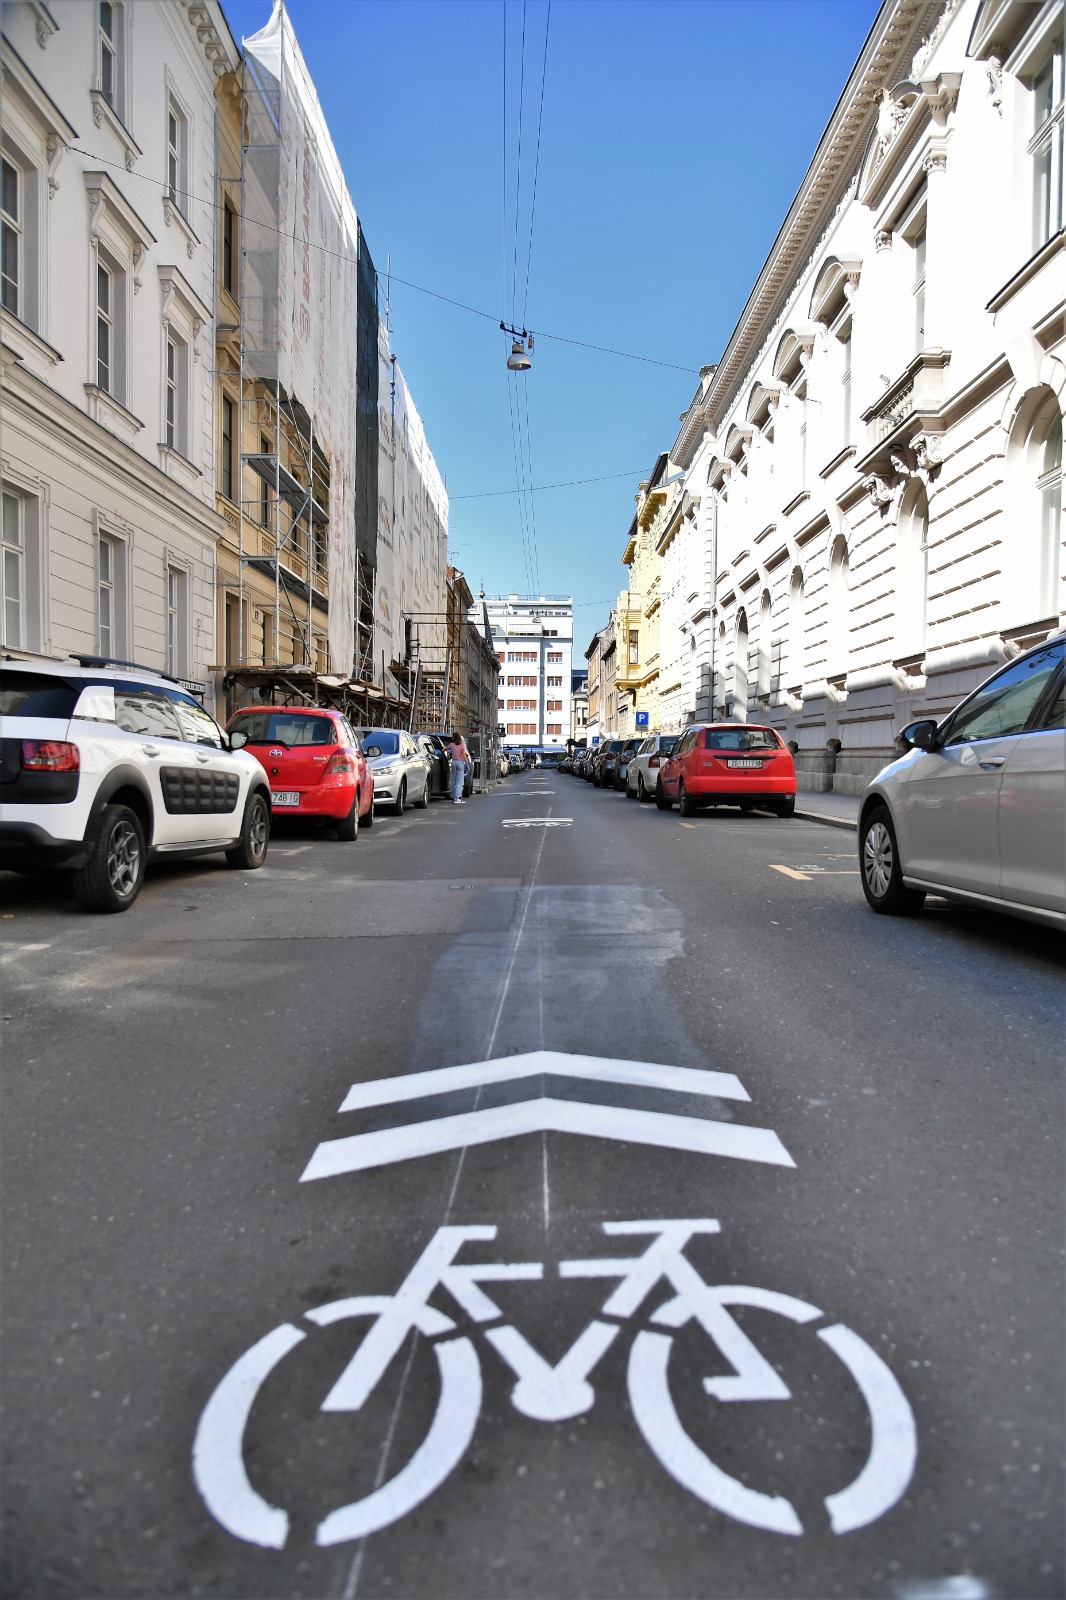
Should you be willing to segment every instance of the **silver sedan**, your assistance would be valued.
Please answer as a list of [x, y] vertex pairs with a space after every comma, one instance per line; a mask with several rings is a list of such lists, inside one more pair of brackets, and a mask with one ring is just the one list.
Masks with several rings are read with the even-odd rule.
[[928, 892], [979, 904], [1059, 927], [1066, 924], [1066, 635], [1060, 634], [1014, 659], [957, 707], [943, 722], [919, 721], [902, 730], [908, 752], [885, 768], [867, 787], [861, 804], [858, 837], [862, 886], [873, 910], [896, 915], [918, 912]]
[[428, 807], [431, 793], [431, 773], [428, 759], [408, 733], [402, 730], [364, 727], [356, 730], [369, 766], [374, 778], [374, 805], [389, 805], [397, 816], [402, 815], [407, 803], [423, 808]]

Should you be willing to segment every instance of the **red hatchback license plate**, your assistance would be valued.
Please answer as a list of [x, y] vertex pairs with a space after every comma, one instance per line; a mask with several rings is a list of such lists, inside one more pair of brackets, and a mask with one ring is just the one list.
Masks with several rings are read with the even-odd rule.
[[761, 770], [763, 764], [760, 760], [752, 759], [729, 759], [726, 764], [729, 768], [740, 769], [752, 769]]
[[298, 807], [300, 800], [300, 796], [299, 792], [291, 791], [274, 791], [271, 797], [273, 805], [278, 806]]

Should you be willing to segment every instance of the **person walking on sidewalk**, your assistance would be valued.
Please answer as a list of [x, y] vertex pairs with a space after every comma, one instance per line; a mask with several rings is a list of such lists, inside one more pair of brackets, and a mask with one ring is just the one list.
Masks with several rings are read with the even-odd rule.
[[461, 734], [457, 731], [453, 730], [448, 748], [451, 780], [451, 794], [453, 804], [464, 804], [463, 795], [466, 775], [471, 763], [470, 753]]

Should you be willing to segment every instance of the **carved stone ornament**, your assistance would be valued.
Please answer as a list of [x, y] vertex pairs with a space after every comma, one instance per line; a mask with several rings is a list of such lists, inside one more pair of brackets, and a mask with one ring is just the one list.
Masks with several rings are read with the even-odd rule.
[[101, 100], [94, 98], [93, 105], [93, 120], [96, 127], [98, 128], [103, 127], [104, 117]]
[[861, 265], [850, 265], [844, 268], [845, 279], [844, 284], [844, 293], [847, 301], [850, 305], [854, 300], [861, 274]]
[[205, 325], [202, 319], [195, 317], [192, 324], [193, 338], [193, 358], [194, 362], [199, 362], [201, 357], [199, 341], [200, 335]]
[[885, 515], [901, 495], [901, 489], [897, 490], [895, 478], [890, 478], [878, 473], [869, 473], [864, 480], [864, 486], [876, 508]]
[[890, 229], [883, 229], [878, 231], [875, 237], [875, 248], [878, 253], [892, 249], [893, 235]]
[[913, 449], [915, 461], [915, 475], [922, 477], [927, 484], [936, 473], [942, 463], [942, 440], [938, 435], [922, 433], [915, 439]]
[[164, 281], [162, 286], [161, 301], [161, 316], [165, 325], [168, 320], [168, 315], [170, 304], [174, 294], [174, 284], [170, 281]]
[[986, 66], [989, 98], [998, 115], [1002, 118], [1003, 87], [1003, 49], [997, 45], [993, 48], [986, 61]]
[[879, 167], [907, 113], [907, 108], [895, 100], [888, 88], [882, 88], [877, 118], [877, 140], [870, 170], [875, 171]]
[[54, 197], [59, 188], [59, 184], [55, 174], [60, 159], [65, 147], [59, 135], [52, 131], [47, 137], [46, 149], [48, 168], [48, 193], [50, 201]]
[[142, 285], [142, 281], [139, 275], [140, 266], [144, 259], [145, 253], [143, 246], [136, 244], [133, 248], [132, 254], [133, 270], [133, 285], [134, 295], [138, 294]]
[[94, 248], [98, 241], [100, 224], [102, 218], [104, 205], [104, 197], [102, 191], [96, 187], [87, 191], [90, 208], [89, 230], [91, 242]]
[[923, 160], [923, 171], [928, 175], [946, 173], [947, 161], [946, 152], [941, 150], [931, 150]]

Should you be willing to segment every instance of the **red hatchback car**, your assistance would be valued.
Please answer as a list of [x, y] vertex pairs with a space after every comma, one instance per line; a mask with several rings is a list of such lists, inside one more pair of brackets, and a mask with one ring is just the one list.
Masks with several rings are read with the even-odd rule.
[[247, 707], [234, 713], [227, 724], [227, 732], [239, 730], [247, 735], [246, 749], [257, 758], [269, 777], [273, 816], [291, 815], [335, 819], [340, 840], [356, 840], [360, 822], [372, 826], [374, 782], [360, 744], [347, 720], [338, 712], [316, 707]]
[[707, 805], [738, 805], [744, 812], [759, 806], [787, 819], [795, 814], [796, 778], [792, 756], [774, 728], [759, 725], [728, 723], [691, 726], [678, 740], [670, 756], [662, 761], [655, 793], [656, 804], [666, 811], [677, 801], [681, 815], [690, 816]]

